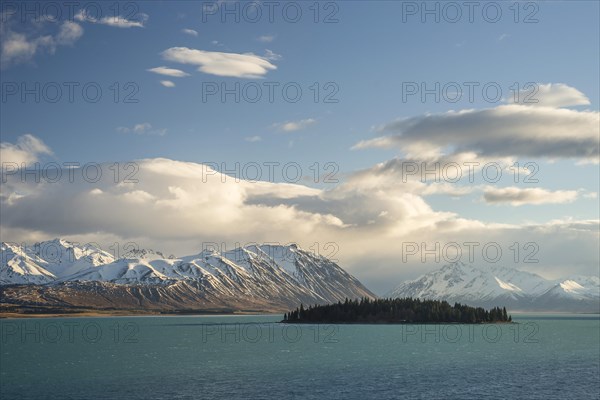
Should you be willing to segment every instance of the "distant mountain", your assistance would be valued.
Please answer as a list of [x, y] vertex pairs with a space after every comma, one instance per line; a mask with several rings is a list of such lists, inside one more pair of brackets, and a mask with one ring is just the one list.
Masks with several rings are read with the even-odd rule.
[[457, 302], [469, 305], [485, 307], [505, 306], [512, 311], [562, 311], [585, 312], [600, 312], [600, 279], [596, 277], [585, 277], [577, 276], [556, 280], [547, 280], [538, 275], [510, 268], [495, 266], [485, 268], [459, 263], [452, 263], [418, 278], [401, 284], [384, 296], [395, 298], [410, 297], [423, 299], [446, 300], [452, 303]]
[[204, 251], [198, 254], [179, 258], [166, 257], [160, 252], [149, 250], [136, 250], [117, 260], [109, 254], [93, 246], [81, 247], [66, 241], [58, 239], [29, 247], [3, 243], [0, 253], [0, 291], [2, 303], [36, 306], [49, 306], [93, 308], [147, 308], [164, 310], [187, 309], [247, 309], [284, 310], [301, 304], [321, 304], [363, 297], [376, 297], [355, 278], [327, 258], [305, 251], [296, 246], [276, 246], [268, 245], [243, 247], [227, 252]]

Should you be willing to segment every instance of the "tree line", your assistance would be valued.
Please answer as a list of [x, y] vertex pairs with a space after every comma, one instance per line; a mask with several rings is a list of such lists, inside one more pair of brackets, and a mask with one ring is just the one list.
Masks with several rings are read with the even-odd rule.
[[290, 323], [479, 323], [512, 322], [512, 317], [507, 314], [506, 308], [495, 307], [489, 310], [479, 307], [473, 307], [457, 303], [452, 306], [447, 301], [433, 300], [425, 300], [409, 298], [385, 299], [377, 299], [373, 300], [365, 297], [360, 299], [352, 300], [347, 299], [343, 302], [325, 305], [316, 305], [305, 308], [303, 304], [295, 310], [285, 313], [283, 322]]

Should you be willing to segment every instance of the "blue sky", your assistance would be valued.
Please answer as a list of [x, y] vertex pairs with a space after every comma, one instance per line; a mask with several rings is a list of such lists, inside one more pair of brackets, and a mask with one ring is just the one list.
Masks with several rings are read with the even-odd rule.
[[[64, 15], [57, 22], [22, 20], [23, 2], [10, 2], [15, 8], [3, 8], [2, 77], [3, 93], [0, 129], [4, 149], [29, 151], [33, 147], [18, 141], [28, 134], [41, 141], [48, 152], [38, 152], [26, 161], [126, 162], [132, 160], [161, 158], [196, 163], [214, 162], [228, 166], [253, 162], [298, 162], [307, 176], [313, 163], [335, 163], [340, 184], [299, 182], [312, 189], [346, 193], [343, 183], [355, 180], [360, 171], [373, 171], [377, 164], [397, 160], [446, 159], [471, 151], [470, 160], [536, 163], [538, 183], [515, 183], [505, 169], [502, 181], [490, 185], [481, 179], [449, 185], [472, 190], [459, 195], [445, 191], [413, 193], [436, 213], [451, 213], [461, 220], [477, 221], [493, 231], [495, 224], [510, 224], [523, 230], [560, 221], [595, 221], [585, 243], [588, 252], [597, 240], [598, 200], [598, 145], [589, 129], [598, 117], [599, 87], [599, 3], [591, 1], [496, 2], [503, 14], [496, 23], [487, 22], [481, 10], [490, 3], [479, 2], [470, 23], [464, 7], [462, 17], [455, 24], [444, 20], [453, 16], [442, 12], [439, 24], [431, 15], [422, 23], [419, 13], [423, 7], [434, 7], [437, 2], [320, 2], [317, 24], [311, 2], [292, 3], [304, 13], [297, 24], [286, 21], [281, 11], [286, 2], [277, 2], [273, 22], [269, 21], [265, 4], [260, 5], [263, 15], [257, 23], [245, 21], [243, 12], [238, 23], [230, 15], [222, 22], [223, 10], [236, 8], [235, 2], [141, 2], [130, 8], [121, 2], [117, 19], [103, 20], [90, 14], [68, 19]], [[383, 128], [398, 120], [412, 118], [413, 123], [429, 123], [428, 116], [444, 115], [450, 111], [492, 109], [504, 112], [516, 83], [520, 88], [531, 81], [543, 90], [538, 94], [542, 105], [552, 105], [564, 138], [546, 144], [543, 124], [530, 127], [538, 119], [521, 121], [524, 133], [507, 132], [506, 146], [499, 139], [480, 144], [480, 133], [465, 142], [439, 139], [429, 128], [415, 128], [413, 143], [393, 138], [398, 132]], [[58, 234], [89, 239], [95, 235], [125, 240], [128, 234], [150, 246], [166, 239], [118, 230], [30, 228], [36, 224], [13, 221], [4, 226], [3, 241], [8, 232], [17, 240], [37, 239]], [[252, 54], [252, 61], [272, 66], [250, 78], [237, 71], [226, 77], [192, 58], [181, 54], [181, 47], [200, 52], [212, 61], [221, 54]], [[464, 92], [460, 102], [410, 96], [403, 102], [403, 87], [412, 82], [432, 87], [453, 82], [477, 82], [472, 102]], [[37, 81], [43, 87], [49, 83], [78, 82], [73, 103], [67, 100], [66, 90], [57, 102], [39, 101], [6, 92], [15, 84], [33, 87]], [[255, 103], [210, 96], [203, 102], [203, 86], [216, 85], [262, 87], [264, 97]], [[279, 205], [322, 215], [323, 209], [347, 223], [330, 205], [322, 207], [286, 200]], [[279, 87], [293, 82], [304, 90], [297, 103], [286, 102]], [[80, 88], [91, 82], [103, 89], [98, 103], [85, 102]], [[486, 101], [480, 88], [489, 82], [502, 89], [502, 100]], [[545, 190], [527, 193], [522, 204], [511, 203], [505, 188]], [[388, 276], [414, 275], [414, 271], [384, 272], [372, 284], [382, 286]], [[597, 256], [577, 266], [579, 272], [592, 273], [597, 266]], [[240, 237], [268, 238], [263, 232], [232, 232], [227, 241]], [[179, 70], [182, 78], [148, 71], [159, 66]], [[442, 141], [444, 151], [425, 157], [424, 147], [437, 145]], [[268, 83], [278, 84], [273, 102], [266, 101]], [[103, 2], [102, 17], [114, 16], [116, 11]], [[134, 90], [137, 103], [125, 103], [122, 96]], [[280, 241], [299, 241], [298, 235], [281, 233]], [[359, 264], [350, 262], [352, 272], [363, 279]], [[335, 89], [335, 104], [322, 101]], [[319, 101], [313, 101], [315, 81], [320, 91]], [[322, 22], [332, 11], [337, 23]], [[191, 233], [210, 241], [208, 231]], [[555, 116], [548, 111], [539, 120], [548, 121]], [[379, 137], [390, 138], [387, 142], [366, 142]], [[415, 5], [417, 15], [402, 14]], [[505, 124], [501, 118], [481, 125]], [[114, 102], [115, 81], [121, 98]], [[192, 252], [191, 245], [173, 250]], [[280, 173], [270, 183], [283, 183]], [[338, 207], [364, 207], [351, 202]], [[366, 229], [356, 235], [378, 234]], [[230, 68], [217, 62], [211, 68]], [[528, 15], [538, 22], [524, 23]], [[515, 23], [515, 3], [520, 11]], [[564, 262], [555, 269], [568, 270]], [[572, 112], [563, 118], [561, 110]], [[164, 53], [173, 49], [171, 58]]]

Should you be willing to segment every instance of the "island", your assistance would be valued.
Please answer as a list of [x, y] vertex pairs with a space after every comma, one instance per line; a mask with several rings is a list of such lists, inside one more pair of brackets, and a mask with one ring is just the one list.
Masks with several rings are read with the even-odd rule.
[[359, 323], [364, 324], [387, 323], [413, 323], [417, 324], [434, 323], [457, 323], [470, 324], [493, 323], [512, 323], [512, 317], [507, 314], [506, 308], [495, 307], [489, 310], [479, 307], [473, 307], [457, 303], [452, 306], [447, 301], [433, 300], [425, 300], [409, 298], [377, 299], [362, 298], [358, 300], [347, 300], [333, 304], [310, 306], [306, 308], [301, 304], [299, 308], [284, 315], [283, 323]]

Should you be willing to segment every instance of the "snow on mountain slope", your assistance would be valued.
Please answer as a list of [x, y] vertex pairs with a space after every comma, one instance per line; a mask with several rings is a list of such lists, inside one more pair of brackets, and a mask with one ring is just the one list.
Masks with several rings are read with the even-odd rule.
[[425, 299], [442, 299], [452, 302], [458, 302], [478, 306], [506, 305], [514, 309], [533, 310], [547, 309], [552, 310], [566, 310], [575, 307], [584, 310], [595, 310], [600, 302], [600, 281], [598, 277], [574, 277], [563, 279], [557, 281], [547, 280], [535, 274], [499, 266], [483, 268], [476, 267], [462, 263], [454, 263], [444, 266], [439, 270], [428, 273], [415, 280], [405, 282], [386, 294], [386, 297], [411, 297]]
[[[346, 298], [375, 297], [359, 281], [327, 258], [304, 251], [296, 246], [275, 246], [269, 245], [244, 247], [221, 253], [206, 250], [198, 254], [179, 258], [165, 258], [162, 253], [149, 250], [139, 250], [127, 253], [126, 258], [115, 260], [108, 254], [94, 247], [81, 248], [62, 240], [48, 241], [55, 252], [36, 252], [29, 248], [18, 248], [28, 257], [31, 273], [24, 269], [23, 277], [14, 278], [15, 274], [3, 274], [2, 284], [20, 284], [27, 283], [63, 285], [73, 281], [84, 285], [88, 282], [102, 282], [117, 285], [140, 285], [170, 287], [176, 285], [178, 291], [184, 286], [188, 292], [201, 289], [203, 296], [212, 296], [216, 298], [256, 299], [270, 301], [275, 304], [322, 303], [340, 301]], [[0, 271], [8, 271], [8, 264], [2, 263]], [[45, 279], [33, 278], [41, 274]], [[185, 281], [188, 286], [178, 284]]]
[[558, 297], [562, 297], [574, 299], [592, 299], [600, 297], [600, 278], [594, 277], [573, 276], [565, 279], [558, 280], [551, 289], [546, 292], [545, 295], [552, 294]]
[[524, 295], [530, 294], [534, 296], [539, 295], [548, 290], [551, 285], [547, 280], [539, 276], [539, 275], [511, 268], [503, 267], [494, 265], [487, 269], [483, 269], [484, 273], [489, 271], [490, 274], [520, 289]]
[[172, 256], [166, 257], [162, 252], [149, 249], [133, 249], [126, 252], [124, 259], [125, 258], [142, 258], [150, 260], [153, 259], [167, 259], [167, 258], [171, 259], [176, 257]]
[[165, 282], [168, 278], [157, 270], [153, 268], [150, 261], [143, 259], [121, 259], [108, 264], [89, 268], [63, 278], [58, 281], [96, 281], [111, 282], [119, 284], [147, 283], [148, 284], [159, 284]]
[[453, 263], [445, 266], [439, 270], [427, 274], [413, 281], [405, 282], [390, 292], [387, 296], [396, 297], [401, 297], [405, 296], [421, 298], [446, 299], [461, 298], [467, 300], [490, 300], [500, 297], [516, 299], [534, 293], [543, 293], [553, 285], [540, 276], [512, 269], [495, 266], [488, 269], [477, 268], [463, 263]]
[[50, 272], [45, 268], [46, 262], [33, 255], [28, 254], [21, 246], [3, 242], [0, 247], [0, 285], [11, 284], [43, 284], [55, 280], [56, 276]]
[[373, 296], [357, 280], [334, 263], [323, 257], [314, 255], [295, 246], [274, 246], [267, 245], [239, 248], [222, 254], [205, 250], [199, 254], [176, 259], [147, 258], [123, 259], [104, 265], [87, 269], [61, 279], [61, 281], [100, 281], [121, 284], [170, 284], [180, 280], [201, 282], [215, 292], [225, 295], [241, 294], [246, 295], [286, 296], [286, 294], [300, 297], [304, 296], [313, 298], [317, 302], [334, 301], [343, 300], [347, 297]]
[[24, 250], [29, 254], [45, 261], [44, 268], [57, 277], [61, 277], [70, 275], [82, 270], [106, 264], [114, 261], [114, 257], [109, 253], [100, 249], [92, 244], [79, 245], [75, 243], [60, 239], [54, 239], [54, 240], [37, 243], [30, 247], [24, 247]]
[[106, 252], [91, 244], [81, 245], [60, 239], [56, 239], [51, 241], [39, 242], [30, 247], [23, 245], [2, 242], [0, 250], [0, 284], [41, 284], [50, 282], [60, 278], [74, 274], [80, 271], [106, 264], [114, 261], [114, 257], [110, 253]]

